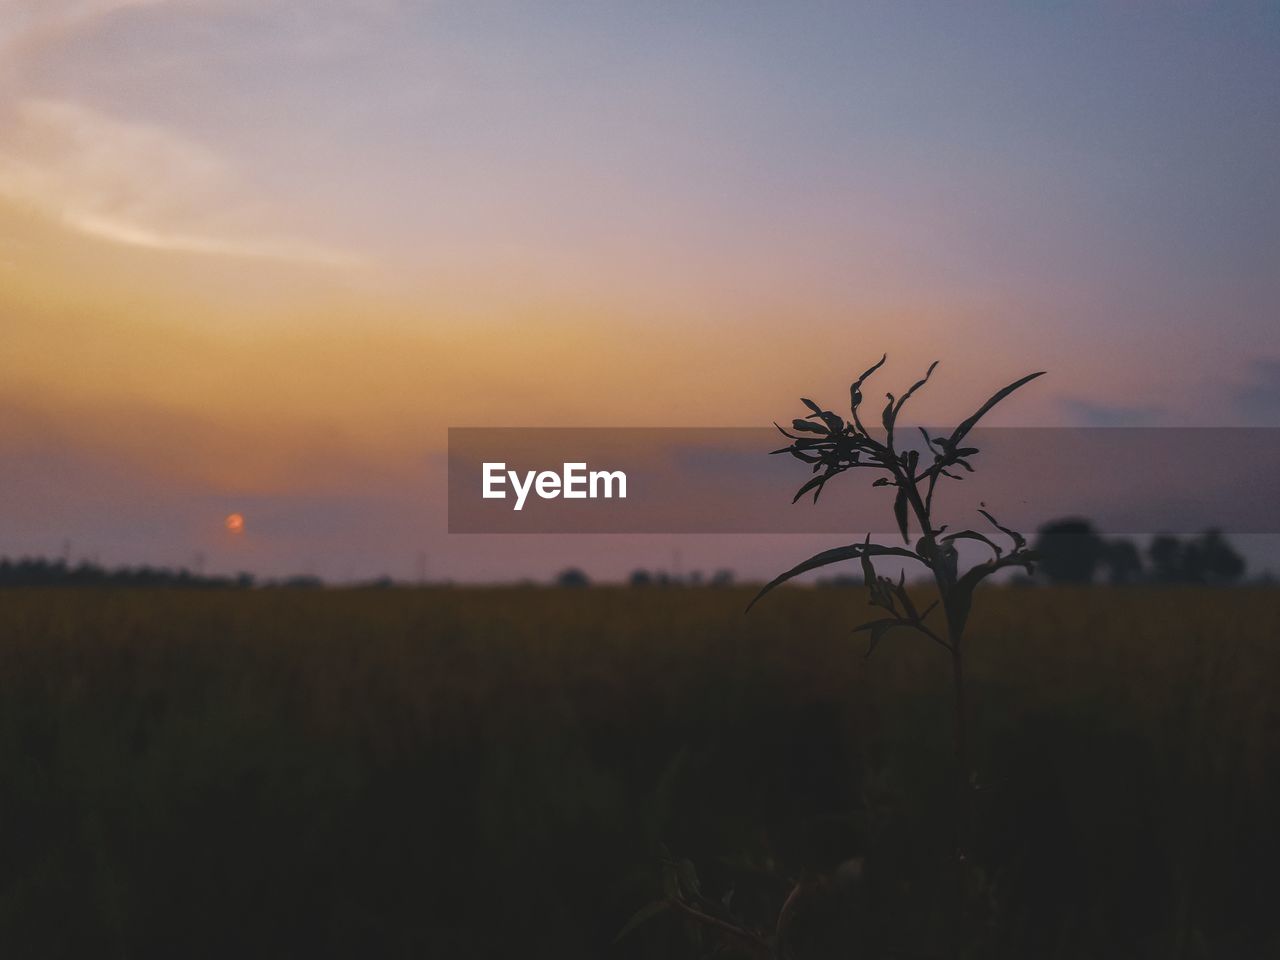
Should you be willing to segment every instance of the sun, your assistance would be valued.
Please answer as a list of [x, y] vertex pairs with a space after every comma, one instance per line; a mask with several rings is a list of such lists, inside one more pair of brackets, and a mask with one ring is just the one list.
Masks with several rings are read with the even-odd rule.
[[233, 534], [243, 534], [245, 527], [245, 521], [243, 515], [239, 513], [231, 513], [225, 518], [224, 523], [226, 529]]

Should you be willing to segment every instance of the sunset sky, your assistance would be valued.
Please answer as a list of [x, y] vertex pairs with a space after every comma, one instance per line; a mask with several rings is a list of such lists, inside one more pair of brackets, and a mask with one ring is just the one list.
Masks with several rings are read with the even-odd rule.
[[850, 377], [887, 350], [886, 387], [909, 381], [933, 358], [944, 361], [917, 415], [945, 423], [1027, 370], [1050, 371], [996, 421], [1026, 425], [1280, 425], [1280, 8], [1273, 4], [1158, 3], [1028, 4], [510, 3], [358, 0], [0, 0], [0, 554], [91, 555], [108, 564], [207, 564], [209, 569], [315, 573], [334, 578], [416, 574], [420, 551], [435, 578], [546, 576], [571, 561], [609, 577], [635, 566], [755, 564], [733, 540], [447, 537], [442, 463], [447, 426], [758, 425], [793, 414], [799, 394], [839, 397]]

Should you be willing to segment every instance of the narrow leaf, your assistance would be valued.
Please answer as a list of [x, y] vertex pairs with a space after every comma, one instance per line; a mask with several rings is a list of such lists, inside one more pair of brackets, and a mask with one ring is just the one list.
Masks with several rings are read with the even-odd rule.
[[677, 871], [682, 891], [697, 897], [701, 895], [700, 881], [695, 866], [692, 861], [687, 858], [681, 858], [677, 864]]
[[949, 442], [954, 447], [976, 424], [979, 420], [997, 404], [1014, 391], [1042, 375], [1046, 372], [1041, 371], [1026, 376], [1001, 389], [994, 395], [974, 414], [957, 426], [951, 435]]
[[986, 510], [980, 508], [978, 512], [984, 516], [989, 522], [1012, 540], [1017, 550], [1020, 550], [1026, 546], [1026, 538], [1020, 533], [1002, 525]]
[[805, 432], [819, 434], [825, 434], [829, 432], [827, 426], [809, 422], [803, 419], [794, 419], [792, 423], [792, 429], [798, 432]]
[[629, 935], [637, 928], [670, 908], [670, 901], [665, 899], [654, 901], [641, 908], [631, 917], [614, 939], [614, 943], [618, 943]]
[[901, 625], [901, 621], [896, 619], [877, 625], [871, 629], [869, 644], [865, 656], [867, 659], [871, 656], [885, 634], [895, 627]]
[[908, 390], [898, 401], [895, 413], [895, 417], [901, 410], [912, 395], [925, 385], [940, 362], [935, 360], [929, 367], [925, 375], [908, 389]]
[[903, 485], [898, 491], [894, 504], [894, 511], [898, 526], [904, 541], [909, 543], [908, 528], [908, 489]]
[[880, 625], [893, 625], [899, 622], [897, 618], [888, 617], [890, 618], [881, 618], [864, 623], [854, 628], [852, 632], [855, 634], [861, 632], [871, 630]]
[[806, 493], [811, 490], [815, 490], [814, 501], [816, 503], [822, 487], [832, 474], [824, 473], [813, 477], [800, 487], [794, 496], [792, 503], [796, 503]]
[[952, 606], [951, 629], [957, 634], [963, 630], [971, 605], [973, 591], [981, 581], [999, 570], [1009, 567], [1021, 567], [1030, 572], [1032, 568], [1032, 562], [1038, 558], [1032, 551], [1006, 555], [971, 568], [958, 581], [952, 592]]
[[1004, 552], [996, 543], [986, 536], [976, 531], [970, 530], [964, 530], [941, 538], [944, 542], [949, 542], [960, 539], [968, 539], [978, 541], [984, 543], [992, 549], [996, 557], [1000, 557]]
[[748, 611], [765, 595], [783, 583], [806, 572], [836, 563], [860, 558], [865, 554], [869, 556], [899, 556], [916, 560], [928, 566], [924, 559], [914, 552], [902, 548], [883, 546], [878, 544], [860, 543], [834, 548], [818, 553], [775, 578], [763, 587], [747, 607]]
[[863, 373], [851, 386], [851, 394], [860, 391], [864, 382], [884, 364], [887, 358], [887, 354], [885, 354], [874, 364]]
[[886, 393], [887, 402], [882, 414], [882, 423], [886, 433], [885, 448], [892, 451], [893, 445], [894, 426], [896, 413], [894, 407], [894, 395], [891, 393]]

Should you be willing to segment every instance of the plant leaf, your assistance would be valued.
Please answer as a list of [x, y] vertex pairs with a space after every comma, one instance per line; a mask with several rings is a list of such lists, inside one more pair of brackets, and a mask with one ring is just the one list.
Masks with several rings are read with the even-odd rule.
[[827, 473], [823, 473], [811, 478], [804, 484], [799, 489], [794, 496], [792, 503], [796, 503], [802, 496], [810, 490], [816, 488], [814, 496], [814, 502], [816, 503], [822, 487], [825, 483], [833, 474]]
[[895, 401], [893, 393], [886, 393], [886, 398], [887, 402], [882, 414], [882, 424], [886, 433], [886, 437], [884, 445], [886, 450], [892, 451], [893, 447], [894, 433], [894, 427], [896, 412], [894, 406]]
[[897, 619], [890, 619], [890, 620], [879, 622], [871, 628], [868, 648], [864, 657], [869, 658], [872, 654], [882, 638], [892, 629], [895, 627], [903, 625], [902, 621]]
[[1032, 550], [1006, 555], [971, 568], [958, 580], [952, 594], [952, 631], [957, 634], [963, 630], [971, 605], [973, 591], [982, 580], [999, 570], [1009, 567], [1022, 567], [1030, 572], [1032, 564], [1038, 557]]
[[895, 625], [900, 622], [897, 618], [887, 617], [866, 622], [854, 628], [852, 632], [855, 634], [861, 632], [871, 630], [876, 627], [882, 625]]
[[864, 585], [872, 590], [872, 596], [874, 601], [875, 593], [874, 589], [877, 582], [877, 576], [874, 567], [865, 547], [869, 546], [869, 542], [870, 534], [868, 534], [864, 543], [864, 549], [860, 555], [861, 566], [864, 577]]
[[803, 419], [794, 419], [792, 423], [792, 429], [798, 432], [805, 432], [819, 434], [825, 434], [829, 432], [828, 428], [824, 425], [815, 424]]
[[956, 427], [950, 437], [949, 442], [953, 448], [976, 424], [979, 420], [997, 404], [1014, 391], [1037, 378], [1044, 375], [1045, 371], [1039, 371], [1026, 376], [1001, 389], [986, 402], [979, 410]]
[[638, 910], [627, 922], [614, 939], [615, 945], [629, 935], [637, 928], [670, 908], [670, 901], [665, 899], [651, 902]]
[[677, 864], [677, 872], [682, 892], [697, 897], [701, 896], [701, 888], [695, 865], [687, 858], [681, 858]]
[[996, 543], [986, 536], [976, 531], [970, 530], [964, 530], [956, 533], [947, 535], [941, 538], [943, 541], [948, 542], [960, 539], [969, 539], [979, 541], [985, 544], [991, 548], [998, 559], [1004, 552]]
[[895, 419], [911, 396], [926, 384], [940, 362], [935, 360], [929, 367], [925, 375], [908, 389], [904, 395], [898, 400], [895, 412]]
[[898, 526], [905, 543], [909, 542], [908, 529], [908, 492], [906, 486], [900, 486], [894, 504], [894, 511]]
[[887, 358], [887, 354], [884, 354], [880, 359], [863, 373], [857, 379], [851, 386], [851, 394], [859, 393], [864, 382], [884, 364]]
[[1026, 546], [1026, 540], [1024, 536], [1018, 532], [1002, 525], [988, 511], [980, 508], [978, 512], [984, 516], [989, 522], [1012, 540], [1015, 545], [1015, 549], [1020, 550]]
[[928, 566], [927, 562], [917, 554], [907, 549], [867, 543], [860, 543], [834, 548], [818, 553], [775, 578], [763, 587], [746, 608], [748, 611], [765, 595], [783, 583], [806, 572], [843, 561], [861, 558], [864, 554], [868, 556], [899, 556], [916, 560]]

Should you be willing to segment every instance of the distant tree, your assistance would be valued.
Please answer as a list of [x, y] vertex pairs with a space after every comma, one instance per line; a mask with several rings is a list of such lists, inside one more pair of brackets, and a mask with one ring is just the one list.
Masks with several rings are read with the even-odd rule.
[[586, 574], [578, 568], [567, 568], [558, 574], [555, 581], [556, 586], [563, 588], [584, 588], [590, 585], [590, 581]]
[[1180, 576], [1178, 582], [1192, 584], [1202, 584], [1207, 582], [1207, 558], [1200, 542], [1196, 540], [1189, 540], [1182, 543]]
[[1034, 549], [1040, 555], [1040, 569], [1049, 581], [1055, 583], [1090, 583], [1106, 552], [1106, 545], [1089, 521], [1079, 518], [1067, 518], [1050, 523], [1040, 528]]
[[297, 575], [289, 577], [280, 582], [280, 586], [289, 589], [321, 589], [324, 585], [323, 580], [316, 576], [307, 574], [305, 575]]
[[1206, 572], [1209, 582], [1221, 584], [1235, 584], [1244, 578], [1247, 564], [1245, 560], [1218, 530], [1210, 530], [1201, 535], [1199, 542], [1205, 557]]
[[1209, 530], [1195, 538], [1184, 541], [1165, 533], [1153, 539], [1148, 551], [1155, 579], [1162, 583], [1200, 583], [1218, 585], [1230, 585], [1239, 582], [1245, 574], [1246, 564], [1244, 559], [1218, 530]]
[[633, 571], [630, 576], [629, 581], [629, 585], [634, 588], [653, 586], [654, 579], [648, 570], [641, 568]]
[[1153, 538], [1148, 548], [1148, 556], [1151, 562], [1153, 579], [1161, 583], [1179, 583], [1183, 574], [1183, 565], [1182, 561], [1183, 545], [1176, 537], [1168, 534], [1159, 534]]
[[730, 586], [734, 583], [735, 577], [734, 573], [731, 569], [723, 568], [715, 571], [710, 580], [710, 585], [718, 587], [725, 587]]
[[144, 567], [107, 569], [94, 562], [83, 560], [73, 567], [64, 558], [52, 559], [25, 557], [15, 560], [0, 557], [0, 586], [128, 586], [194, 588], [249, 588], [253, 586], [253, 578], [247, 574], [240, 574], [236, 577], [210, 576], [181, 569]]
[[1105, 544], [1102, 561], [1107, 570], [1108, 581], [1115, 586], [1134, 582], [1141, 578], [1143, 570], [1141, 554], [1135, 543], [1126, 539], [1116, 539]]

